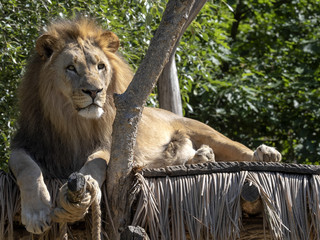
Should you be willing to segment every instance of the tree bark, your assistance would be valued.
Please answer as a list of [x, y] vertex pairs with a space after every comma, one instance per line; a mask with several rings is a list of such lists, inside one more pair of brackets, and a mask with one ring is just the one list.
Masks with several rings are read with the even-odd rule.
[[179, 85], [179, 81], [175, 61], [175, 53], [180, 40], [183, 34], [192, 21], [193, 21], [206, 2], [206, 0], [197, 0], [194, 4], [191, 10], [187, 21], [183, 28], [183, 29], [180, 33], [179, 38], [175, 46], [169, 61], [164, 68], [159, 78], [158, 83], [158, 96], [159, 104], [160, 108], [162, 108], [181, 116], [183, 115], [181, 97]]
[[114, 225], [114, 231], [110, 228], [108, 235], [110, 239], [119, 239], [121, 231], [129, 224], [130, 214], [130, 208], [128, 199], [128, 195], [132, 181], [130, 174], [132, 169], [135, 140], [137, 132], [137, 125], [142, 113], [145, 102], [152, 90], [164, 67], [168, 61], [186, 23], [195, 0], [169, 0], [161, 22], [151, 42], [148, 50], [129, 87], [123, 94], [114, 96], [114, 100], [117, 110], [115, 120], [113, 126], [112, 142], [111, 157], [107, 172], [107, 188], [112, 220]]

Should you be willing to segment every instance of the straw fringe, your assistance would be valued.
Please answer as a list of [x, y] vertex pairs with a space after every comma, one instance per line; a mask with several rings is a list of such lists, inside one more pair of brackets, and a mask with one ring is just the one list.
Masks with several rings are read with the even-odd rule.
[[250, 172], [242, 171], [238, 173], [217, 173], [176, 177], [149, 177], [145, 179], [142, 175], [136, 173], [140, 188], [140, 193], [137, 205], [137, 210], [133, 219], [132, 225], [143, 227], [149, 232], [151, 239], [218, 239], [237, 239], [240, 235], [241, 210], [239, 205], [239, 201], [242, 187], [245, 180], [250, 182], [257, 186], [260, 192], [263, 205], [264, 226], [269, 228], [272, 239], [298, 240], [306, 240], [311, 239], [320, 240], [320, 176], [271, 172]]
[[308, 197], [310, 200], [309, 204], [310, 212], [310, 219], [313, 231], [313, 239], [315, 239], [319, 240], [320, 238], [320, 176], [318, 175], [313, 175], [310, 181], [311, 188], [308, 193]]
[[[264, 207], [265, 220], [270, 228], [273, 239], [293, 239], [306, 240], [311, 239], [311, 231], [312, 231], [309, 219], [308, 198], [308, 194], [310, 195], [313, 184], [309, 184], [309, 175], [298, 175], [278, 173], [273, 173], [261, 172], [257, 173], [253, 172], [249, 172], [247, 180], [250, 181], [258, 187], [260, 191], [260, 193]], [[316, 217], [313, 221], [319, 224], [319, 204], [315, 207], [313, 203], [314, 208], [312, 211]], [[310, 196], [310, 202], [314, 202]], [[317, 193], [317, 199], [318, 197], [318, 192]]]
[[[0, 170], [0, 240], [6, 239], [11, 240], [16, 239], [20, 239], [17, 236], [17, 232], [14, 232], [13, 226], [16, 224], [21, 225], [19, 214], [20, 214], [20, 193], [18, 188], [12, 175]], [[91, 239], [91, 228], [92, 226], [90, 214], [84, 218], [86, 230], [84, 236], [82, 231], [80, 236], [79, 233], [75, 233], [69, 225], [67, 228], [67, 232], [70, 239], [80, 239], [84, 240], [87, 239]], [[46, 240], [59, 239], [60, 233], [60, 224], [54, 223], [50, 230], [40, 235], [35, 235], [29, 234], [28, 239], [33, 239], [35, 238], [41, 240]], [[66, 180], [52, 179], [50, 180], [46, 180], [46, 184], [51, 195], [52, 201], [54, 204], [54, 206], [57, 206], [58, 194], [60, 188]], [[102, 207], [108, 209], [106, 195], [106, 187], [102, 187]], [[111, 217], [106, 213], [102, 221], [103, 224], [106, 224], [106, 219]], [[109, 239], [104, 229], [101, 232], [105, 239]]]
[[13, 240], [13, 232], [14, 234], [13, 226], [14, 216], [20, 212], [20, 195], [18, 190], [15, 186], [14, 179], [9, 175], [2, 171], [0, 171], [0, 239], [4, 239], [4, 236], [8, 236], [8, 240]]
[[151, 178], [145, 179], [138, 173], [137, 178], [141, 186], [141, 193], [138, 202], [137, 210], [133, 220], [133, 225], [138, 225], [149, 231], [151, 239], [179, 239], [183, 240], [188, 239], [213, 239], [217, 240], [234, 239], [238, 238], [240, 234], [241, 211], [240, 204], [240, 193], [246, 177], [247, 172], [241, 172], [237, 173], [220, 173], [168, 178]]

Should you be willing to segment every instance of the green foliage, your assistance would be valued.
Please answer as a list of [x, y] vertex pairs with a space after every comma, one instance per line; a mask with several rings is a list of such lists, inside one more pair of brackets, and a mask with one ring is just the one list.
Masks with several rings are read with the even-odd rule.
[[[187, 93], [190, 99], [189, 103], [194, 109], [188, 108], [186, 115], [200, 119], [231, 137], [251, 147], [255, 147], [262, 142], [275, 146], [284, 154], [284, 161], [304, 163], [318, 163], [320, 151], [320, 113], [319, 109], [320, 99], [320, 70], [319, 66], [320, 44], [320, 8], [319, 1], [251, 1], [229, 1], [229, 6], [223, 3], [217, 4], [207, 4], [193, 25], [197, 27], [196, 31], [190, 31], [185, 39], [195, 39], [182, 44], [183, 51], [181, 64], [185, 67], [181, 78], [187, 88]], [[191, 87], [189, 81], [192, 77], [193, 82]], [[195, 53], [196, 48], [202, 50]], [[193, 62], [192, 66], [187, 62]], [[200, 34], [209, 35], [205, 37]], [[191, 45], [193, 50], [189, 51]]]
[[[188, 29], [179, 46], [176, 56], [185, 115], [207, 123], [228, 136], [253, 148], [263, 142], [277, 147], [285, 156], [286, 161], [317, 163], [320, 152], [319, 140], [320, 128], [320, 113], [319, 109], [320, 91], [320, 77], [319, 60], [320, 50], [319, 37], [320, 7], [319, 0], [281, 1], [248, 0], [242, 1], [229, 0], [208, 2]], [[127, 1], [107, 0], [86, 0], [68, 1], [44, 0], [7, 0], [0, 2], [0, 28], [3, 32], [0, 36], [0, 153], [0, 168], [6, 169], [6, 163], [10, 153], [9, 146], [10, 140], [15, 128], [15, 121], [18, 114], [17, 107], [16, 90], [28, 58], [34, 47], [35, 41], [42, 27], [55, 18], [75, 16], [79, 13], [96, 18], [105, 28], [114, 31], [121, 39], [121, 52], [134, 69], [138, 67], [164, 11], [166, 0], [131, 0]], [[157, 106], [156, 94], [151, 95], [149, 105]]]

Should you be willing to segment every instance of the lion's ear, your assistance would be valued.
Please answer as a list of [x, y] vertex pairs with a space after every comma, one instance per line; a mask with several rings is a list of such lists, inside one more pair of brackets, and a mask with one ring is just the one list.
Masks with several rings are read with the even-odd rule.
[[37, 39], [36, 44], [36, 50], [39, 55], [44, 59], [46, 58], [50, 58], [54, 50], [57, 40], [54, 36], [46, 34], [44, 34]]
[[102, 43], [109, 51], [113, 52], [113, 53], [117, 51], [120, 45], [120, 42], [118, 37], [117, 36], [117, 35], [110, 31], [104, 31], [101, 35]]

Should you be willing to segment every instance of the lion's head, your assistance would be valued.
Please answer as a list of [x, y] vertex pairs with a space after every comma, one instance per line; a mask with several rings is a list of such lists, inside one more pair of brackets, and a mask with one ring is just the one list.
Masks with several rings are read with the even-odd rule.
[[[113, 93], [123, 93], [132, 79], [132, 72], [128, 66], [117, 53], [119, 45], [119, 38], [113, 33], [102, 29], [94, 21], [84, 18], [73, 20], [60, 20], [52, 23], [36, 42], [35, 53], [28, 66], [20, 87], [20, 118], [19, 122], [20, 128], [14, 141], [13, 147], [33, 148], [29, 150], [38, 154], [40, 150], [49, 156], [48, 151], [53, 155], [57, 152], [65, 151], [64, 156], [71, 161], [79, 155], [85, 155], [84, 151], [90, 151], [100, 145], [106, 146], [110, 144], [111, 131], [115, 112], [113, 102]], [[47, 149], [56, 146], [58, 141], [59, 145], [56, 150]], [[61, 156], [51, 156], [55, 158], [61, 158]]]
[[[115, 54], [119, 46], [119, 39], [114, 33], [100, 29], [93, 22], [86, 19], [80, 19], [77, 21], [65, 21], [52, 24], [48, 29], [36, 42], [36, 50], [42, 61], [42, 67], [40, 74], [45, 81], [39, 84], [41, 97], [46, 105], [53, 90], [55, 90], [57, 95], [67, 101], [72, 105], [74, 112], [85, 118], [100, 118], [104, 112], [104, 106], [107, 100], [107, 96], [115, 92], [123, 92], [131, 78], [131, 73], [127, 74], [128, 69]], [[60, 104], [67, 104], [65, 102]]]
[[86, 119], [99, 119], [105, 114], [106, 108], [113, 104], [111, 98], [113, 93], [120, 93], [124, 91], [131, 80], [132, 76], [131, 72], [127, 65], [116, 53], [119, 46], [119, 38], [112, 32], [103, 30], [96, 25], [93, 21], [83, 18], [74, 21], [62, 20], [49, 25], [47, 29], [38, 39], [36, 43], [36, 55], [27, 70], [28, 71], [22, 85], [21, 94], [22, 111], [28, 107], [24, 107], [36, 96], [29, 96], [38, 94], [34, 91], [37, 89], [41, 103], [43, 112], [56, 126], [63, 119], [77, 118], [80, 117]]

